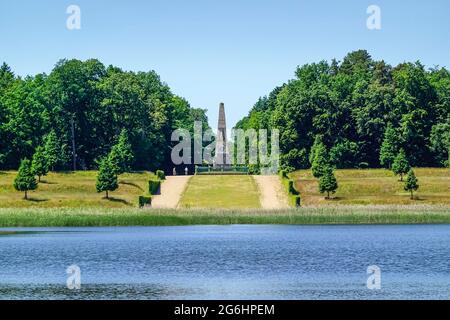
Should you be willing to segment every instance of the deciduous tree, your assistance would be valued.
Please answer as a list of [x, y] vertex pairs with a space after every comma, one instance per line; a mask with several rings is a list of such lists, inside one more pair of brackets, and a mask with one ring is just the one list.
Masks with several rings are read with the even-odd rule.
[[393, 163], [392, 166], [392, 171], [393, 171], [395, 175], [400, 175], [400, 181], [403, 181], [403, 175], [407, 173], [410, 169], [411, 167], [406, 157], [405, 151], [402, 148], [395, 158]]

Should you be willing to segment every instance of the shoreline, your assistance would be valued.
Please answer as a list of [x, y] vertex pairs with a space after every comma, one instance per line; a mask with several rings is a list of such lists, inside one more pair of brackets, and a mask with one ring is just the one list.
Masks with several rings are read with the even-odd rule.
[[314, 225], [403, 224], [450, 224], [450, 206], [388, 206], [384, 205], [378, 206], [363, 206], [309, 207], [303, 207], [299, 209], [265, 210], [257, 209], [253, 210], [187, 209], [140, 209], [134, 208], [120, 209], [98, 208], [0, 208], [0, 227], [4, 228], [13, 227], [86, 227], [121, 226], [168, 226], [203, 225], [261, 224], [286, 225]]

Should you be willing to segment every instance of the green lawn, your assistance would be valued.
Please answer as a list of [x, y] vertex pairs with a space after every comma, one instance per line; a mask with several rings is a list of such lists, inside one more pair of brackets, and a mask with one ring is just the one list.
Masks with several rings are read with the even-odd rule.
[[195, 176], [191, 178], [180, 202], [181, 207], [186, 208], [239, 208], [243, 209], [248, 208], [260, 208], [259, 193], [254, 179], [250, 176], [233, 176], [229, 175], [223, 176], [218, 175], [216, 176]]
[[399, 181], [399, 177], [395, 177], [391, 171], [382, 169], [368, 169], [360, 170], [356, 169], [344, 170], [336, 170], [336, 177], [338, 181], [339, 187], [332, 200], [325, 200], [318, 190], [318, 180], [313, 177], [310, 170], [303, 170], [297, 171], [291, 174], [295, 181], [297, 189], [301, 192], [302, 205], [320, 206], [325, 205], [394, 205], [429, 204], [433, 205], [437, 204], [450, 205], [450, 169], [440, 168], [414, 168], [420, 187], [416, 194], [417, 200], [411, 200], [408, 192], [403, 189], [404, 183]]
[[147, 172], [124, 174], [119, 177], [119, 188], [115, 191], [110, 193], [110, 200], [104, 199], [104, 193], [99, 194], [95, 190], [97, 171], [82, 171], [62, 173], [50, 173], [42, 179], [38, 186], [37, 190], [29, 192], [29, 201], [23, 200], [23, 193], [15, 190], [13, 186], [13, 182], [17, 172], [9, 171], [5, 172], [0, 172], [0, 207], [35, 207], [39, 208], [68, 207], [101, 207], [116, 208], [133, 206], [137, 206], [138, 196], [144, 194], [148, 189], [148, 181], [153, 174]]

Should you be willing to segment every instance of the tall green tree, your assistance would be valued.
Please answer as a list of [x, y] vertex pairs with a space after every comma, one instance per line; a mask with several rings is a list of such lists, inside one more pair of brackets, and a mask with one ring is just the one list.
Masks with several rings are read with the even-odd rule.
[[16, 177], [13, 184], [16, 190], [24, 192], [24, 199], [27, 200], [28, 198], [28, 191], [36, 190], [38, 186], [35, 176], [32, 172], [31, 166], [31, 162], [26, 159], [22, 160]]
[[409, 191], [411, 195], [410, 197], [412, 201], [414, 198], [414, 191], [417, 191], [419, 187], [418, 180], [415, 175], [414, 171], [411, 168], [408, 173], [404, 188], [405, 191]]
[[407, 174], [411, 167], [406, 157], [405, 151], [402, 148], [395, 158], [393, 163], [392, 166], [392, 171], [393, 171], [395, 175], [400, 175], [400, 181], [403, 181], [403, 175]]
[[44, 150], [47, 160], [48, 168], [54, 171], [55, 166], [60, 162], [61, 158], [60, 154], [61, 152], [61, 148], [56, 134], [54, 130], [51, 130], [49, 134], [45, 137], [44, 144]]
[[325, 145], [321, 142], [320, 141], [316, 143], [318, 144], [313, 145], [311, 152], [311, 161], [312, 161], [311, 165], [311, 169], [314, 177], [319, 178], [324, 174], [324, 171], [329, 164], [328, 156], [327, 151]]
[[336, 177], [335, 177], [333, 168], [330, 166], [326, 166], [323, 170], [323, 174], [319, 179], [319, 189], [320, 193], [327, 193], [326, 199], [330, 199], [330, 193], [334, 194], [336, 191], [338, 187], [338, 185]]
[[[308, 167], [312, 163], [306, 158], [315, 142], [315, 137], [319, 135], [329, 151], [330, 162], [338, 168], [359, 167], [366, 164], [370, 167], [390, 166], [401, 147], [405, 149], [411, 165], [418, 166], [442, 166], [447, 158], [447, 151], [439, 141], [445, 141], [441, 136], [447, 131], [442, 123], [446, 123], [450, 108], [450, 72], [444, 68], [426, 70], [420, 62], [412, 63], [403, 63], [393, 67], [382, 61], [375, 61], [366, 50], [359, 50], [348, 54], [340, 64], [334, 59], [330, 64], [324, 61], [304, 65], [297, 68], [295, 77], [268, 96], [258, 100], [247, 116], [237, 123], [237, 127], [242, 129], [275, 127], [280, 129], [280, 166], [291, 171]], [[267, 107], [269, 100], [273, 101], [273, 107]]]
[[111, 163], [108, 157], [106, 157], [101, 160], [98, 173], [96, 185], [96, 189], [98, 193], [102, 192], [106, 192], [106, 199], [110, 198], [109, 197], [109, 192], [118, 189], [118, 181], [117, 176], [114, 171]]
[[49, 169], [48, 164], [48, 159], [43, 146], [38, 146], [35, 151], [35, 152], [33, 156], [31, 168], [33, 174], [37, 176], [38, 176], [38, 182], [41, 182], [41, 176], [43, 176], [47, 175]]
[[113, 169], [113, 172], [117, 175], [127, 172], [129, 172], [132, 164], [133, 158], [134, 158], [131, 144], [129, 142], [128, 134], [126, 130], [127, 129], [123, 129], [120, 134], [117, 144], [114, 145], [109, 155], [109, 160]]
[[433, 126], [430, 137], [430, 149], [434, 154], [437, 160], [440, 165], [444, 165], [448, 159], [449, 155], [450, 143], [450, 112], [446, 123], [439, 123]]

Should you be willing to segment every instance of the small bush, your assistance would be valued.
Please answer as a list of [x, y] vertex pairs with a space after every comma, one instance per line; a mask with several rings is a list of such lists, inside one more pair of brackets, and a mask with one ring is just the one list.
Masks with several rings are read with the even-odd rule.
[[281, 179], [288, 179], [288, 175], [286, 171], [284, 170], [280, 170], [279, 174]]
[[149, 192], [152, 196], [153, 195], [157, 194], [160, 188], [161, 182], [160, 180], [149, 180]]
[[288, 180], [288, 190], [289, 194], [296, 195], [300, 194], [299, 193], [295, 188], [294, 185], [294, 181], [292, 180]]
[[296, 189], [294, 185], [294, 181], [288, 177], [287, 173], [285, 170], [281, 170], [279, 173], [283, 185], [286, 189], [287, 194], [288, 193], [289, 204], [294, 207], [300, 207], [301, 197], [300, 199], [300, 194]]
[[152, 200], [151, 196], [139, 196], [139, 207], [150, 206], [152, 201]]
[[160, 180], [165, 180], [165, 174], [163, 170], [157, 170], [156, 173], [157, 178]]

